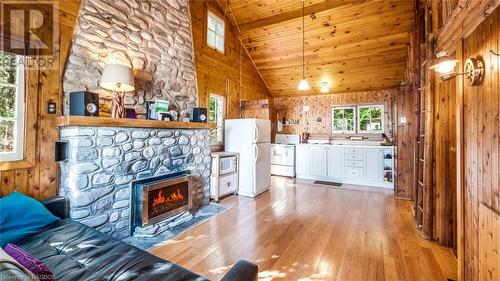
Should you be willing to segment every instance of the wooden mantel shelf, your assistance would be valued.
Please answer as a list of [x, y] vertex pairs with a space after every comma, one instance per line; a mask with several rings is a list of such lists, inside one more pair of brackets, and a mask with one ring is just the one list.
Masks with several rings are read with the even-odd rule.
[[99, 117], [71, 116], [62, 116], [56, 118], [56, 125], [59, 127], [78, 126], [95, 127], [117, 127], [140, 128], [155, 128], [178, 129], [212, 129], [217, 128], [215, 124], [189, 122], [160, 121], [158, 120], [134, 119], [119, 118]]

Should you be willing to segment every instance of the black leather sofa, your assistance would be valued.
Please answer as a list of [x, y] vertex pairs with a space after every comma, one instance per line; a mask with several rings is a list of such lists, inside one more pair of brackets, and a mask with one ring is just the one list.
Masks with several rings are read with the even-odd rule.
[[[157, 257], [146, 252], [93, 229], [89, 227], [69, 219], [68, 214], [67, 201], [62, 197], [57, 197], [42, 202], [48, 210], [62, 219], [60, 222], [22, 241], [18, 245], [46, 264], [54, 274], [58, 281], [90, 280], [94, 281], [103, 280], [109, 281], [114, 280], [153, 280], [157, 281], [208, 280], [182, 267]], [[258, 269], [256, 265], [247, 261], [239, 260], [221, 280], [226, 281], [252, 281], [257, 279]]]

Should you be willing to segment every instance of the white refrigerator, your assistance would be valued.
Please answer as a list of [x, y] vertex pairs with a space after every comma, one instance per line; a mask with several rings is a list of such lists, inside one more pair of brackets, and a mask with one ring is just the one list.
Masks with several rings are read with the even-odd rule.
[[270, 164], [270, 153], [271, 125], [270, 120], [262, 119], [229, 119], [225, 121], [225, 150], [231, 152], [236, 152], [240, 153], [239, 186], [238, 194], [243, 196], [254, 197], [266, 191], [270, 188], [271, 181]]

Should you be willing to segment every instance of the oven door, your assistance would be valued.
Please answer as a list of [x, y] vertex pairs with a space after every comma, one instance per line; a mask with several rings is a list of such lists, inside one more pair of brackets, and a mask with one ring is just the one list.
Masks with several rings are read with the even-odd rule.
[[226, 157], [220, 158], [220, 168], [219, 166], [220, 175], [230, 174], [231, 173], [236, 172], [237, 166], [237, 158], [234, 156], [230, 156], [232, 157]]
[[294, 166], [295, 160], [295, 155], [294, 151], [295, 149], [293, 145], [272, 145], [271, 152], [271, 164], [278, 165]]

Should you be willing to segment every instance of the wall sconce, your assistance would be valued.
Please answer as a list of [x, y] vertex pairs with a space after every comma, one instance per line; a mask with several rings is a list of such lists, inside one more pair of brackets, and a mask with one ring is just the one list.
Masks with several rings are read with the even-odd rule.
[[458, 60], [448, 58], [447, 53], [448, 52], [440, 52], [436, 55], [437, 59], [434, 62], [432, 66], [430, 68], [436, 70], [434, 71], [438, 72], [441, 80], [446, 81], [451, 79], [457, 76], [455, 69], [456, 63], [457, 65]]
[[434, 63], [430, 68], [434, 70], [439, 73], [440, 79], [444, 81], [450, 80], [454, 78], [459, 75], [464, 75], [466, 80], [470, 86], [474, 86], [479, 85], [482, 81], [484, 77], [484, 71], [485, 65], [483, 59], [479, 57], [473, 58], [469, 58], [465, 61], [464, 68], [464, 72], [458, 74], [455, 70], [455, 67], [458, 61], [458, 60], [448, 58], [446, 52], [440, 52], [437, 54], [437, 58]]
[[328, 93], [329, 93], [330, 89], [328, 83], [329, 82], [323, 82], [320, 88], [320, 92], [325, 94]]

